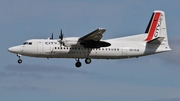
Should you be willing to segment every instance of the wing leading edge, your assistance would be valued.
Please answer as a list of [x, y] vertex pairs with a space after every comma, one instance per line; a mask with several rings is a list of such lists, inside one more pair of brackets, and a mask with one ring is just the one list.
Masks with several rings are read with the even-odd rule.
[[87, 48], [94, 48], [107, 47], [111, 45], [110, 43], [103, 41], [99, 41], [102, 39], [103, 35], [103, 34], [106, 30], [103, 28], [99, 28], [94, 31], [80, 38], [79, 38], [78, 42], [79, 41], [81, 45]]

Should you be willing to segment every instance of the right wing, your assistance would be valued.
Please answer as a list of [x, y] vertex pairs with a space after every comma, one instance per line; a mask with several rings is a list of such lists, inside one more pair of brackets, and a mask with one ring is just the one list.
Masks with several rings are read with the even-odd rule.
[[103, 28], [99, 28], [94, 31], [80, 38], [79, 38], [78, 42], [79, 41], [81, 45], [87, 48], [97, 48], [110, 46], [111, 44], [107, 42], [101, 41], [100, 42], [101, 38], [102, 40], [103, 34], [106, 30]]
[[79, 39], [81, 41], [87, 41], [91, 40], [96, 41], [100, 41], [100, 40], [103, 36], [103, 34], [106, 30], [103, 28], [98, 28], [98, 29], [84, 36]]

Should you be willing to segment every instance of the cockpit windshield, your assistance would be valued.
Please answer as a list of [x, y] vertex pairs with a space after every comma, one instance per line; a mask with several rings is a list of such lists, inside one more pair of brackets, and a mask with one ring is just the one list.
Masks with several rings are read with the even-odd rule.
[[24, 42], [23, 45], [29, 44], [28, 43], [28, 42]]
[[24, 42], [23, 45], [32, 45], [32, 42]]

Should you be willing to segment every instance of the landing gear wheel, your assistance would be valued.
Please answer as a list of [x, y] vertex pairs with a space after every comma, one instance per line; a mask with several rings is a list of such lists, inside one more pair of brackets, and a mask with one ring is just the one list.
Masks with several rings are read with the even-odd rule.
[[86, 58], [85, 61], [86, 64], [90, 64], [91, 63], [91, 59], [90, 58]]
[[81, 65], [81, 62], [77, 61], [79, 62], [76, 62], [75, 66], [78, 68], [81, 67], [82, 63]]
[[21, 58], [20, 60], [19, 58], [18, 63], [21, 64], [22, 62]]

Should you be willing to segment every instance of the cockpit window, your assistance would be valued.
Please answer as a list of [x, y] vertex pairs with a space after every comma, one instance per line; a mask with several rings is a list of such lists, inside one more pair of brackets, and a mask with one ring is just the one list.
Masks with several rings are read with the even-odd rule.
[[23, 45], [32, 45], [32, 42], [24, 42]]
[[29, 44], [28, 43], [28, 42], [24, 42], [23, 45]]
[[32, 42], [27, 43], [30, 45], [32, 45]]

